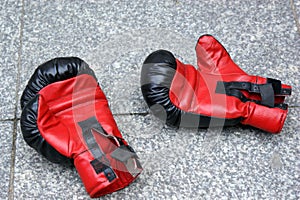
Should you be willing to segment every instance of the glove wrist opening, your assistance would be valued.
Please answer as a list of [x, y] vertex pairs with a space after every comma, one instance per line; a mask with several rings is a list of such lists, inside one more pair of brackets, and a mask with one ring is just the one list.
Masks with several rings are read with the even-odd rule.
[[253, 102], [249, 102], [247, 117], [240, 123], [247, 125], [250, 125], [268, 132], [273, 133], [279, 133], [281, 130], [284, 124], [285, 120], [286, 119], [288, 110], [287, 109], [274, 108], [270, 108], [266, 106], [260, 105]]

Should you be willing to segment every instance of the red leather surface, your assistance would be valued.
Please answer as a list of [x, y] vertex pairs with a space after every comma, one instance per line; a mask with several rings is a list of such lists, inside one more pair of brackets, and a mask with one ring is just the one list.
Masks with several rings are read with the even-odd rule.
[[[197, 61], [198, 69], [203, 73], [217, 74], [226, 75], [249, 75], [242, 70], [239, 66], [235, 64], [226, 50], [214, 37], [208, 35], [206, 36], [200, 37], [197, 43], [196, 48]], [[268, 81], [265, 77], [254, 76], [252, 83], [264, 84]], [[244, 90], [243, 94], [248, 98], [255, 100], [261, 100], [260, 95], [252, 93], [246, 92]], [[283, 103], [286, 96], [275, 95], [275, 103]], [[244, 81], [242, 77], [237, 76], [233, 76], [230, 81]], [[282, 83], [282, 88], [286, 88], [291, 89], [291, 86]]]
[[95, 139], [110, 161], [111, 166], [118, 177], [111, 182], [109, 182], [103, 173], [97, 174], [90, 163], [94, 158], [84, 141], [81, 130], [78, 123], [91, 117], [95, 116], [105, 131], [109, 134], [122, 138], [108, 105], [107, 99], [94, 78], [86, 73], [73, 78], [51, 84], [43, 88], [39, 93], [39, 103], [38, 116], [38, 127], [44, 139], [60, 153], [70, 158], [74, 159], [75, 166], [84, 184], [87, 191], [91, 197], [98, 197], [115, 191], [125, 187], [135, 179], [127, 170], [123, 163], [111, 158], [109, 154], [118, 147], [105, 137], [98, 134], [94, 134]]
[[[268, 79], [261, 77], [248, 75], [234, 63], [227, 52], [221, 44], [211, 36], [207, 35], [208, 36], [203, 36], [199, 39], [196, 47], [197, 61], [198, 66], [197, 70], [194, 66], [184, 64], [177, 60], [176, 59], [177, 65], [176, 73], [172, 82], [169, 95], [171, 100], [176, 106], [185, 111], [210, 116], [224, 118], [228, 119], [242, 117], [246, 119], [242, 123], [251, 125], [272, 133], [278, 133], [282, 128], [287, 112], [287, 110], [276, 108], [271, 108], [250, 102], [243, 103], [241, 100], [236, 97], [215, 93], [217, 81], [230, 82], [234, 81], [241, 82], [249, 82], [259, 84], [265, 84]], [[248, 98], [254, 100], [261, 100], [261, 96], [258, 94], [254, 94], [247, 91], [241, 91]], [[284, 100], [284, 96], [275, 96], [275, 103], [282, 103]], [[282, 88], [292, 88], [287, 85], [283, 85]]]
[[284, 124], [284, 122], [287, 116], [287, 110], [285, 111], [281, 109], [277, 108], [271, 108], [257, 104], [250, 101], [248, 109], [245, 113], [246, 118], [240, 123], [252, 125], [253, 126], [267, 131], [273, 133], [279, 133], [281, 130]]

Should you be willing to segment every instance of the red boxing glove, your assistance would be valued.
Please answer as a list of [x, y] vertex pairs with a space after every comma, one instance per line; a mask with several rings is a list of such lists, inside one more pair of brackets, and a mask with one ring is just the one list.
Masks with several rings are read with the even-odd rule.
[[170, 52], [163, 50], [156, 51], [149, 55], [144, 62], [142, 69], [141, 83], [141, 87], [144, 98], [148, 105], [155, 115], [166, 120], [167, 125], [178, 127], [180, 126], [187, 127], [231, 126], [240, 123], [250, 125], [272, 133], [280, 133], [287, 115], [287, 104], [283, 103], [285, 96], [291, 95], [291, 87], [283, 84], [279, 80], [248, 75], [234, 63], [225, 49], [213, 36], [207, 35], [202, 35], [198, 41], [196, 47], [198, 70], [190, 65], [182, 63], [173, 56]]
[[28, 144], [49, 160], [56, 163], [74, 163], [87, 191], [91, 197], [98, 197], [115, 191], [125, 187], [135, 180], [140, 173], [142, 169], [137, 156], [133, 149], [126, 143], [118, 129], [108, 105], [107, 99], [98, 84], [94, 73], [84, 61], [78, 58], [71, 57], [69, 58], [57, 58], [49, 61], [38, 67], [28, 83], [22, 95], [21, 102], [22, 111], [21, 120], [21, 127], [24, 139]]

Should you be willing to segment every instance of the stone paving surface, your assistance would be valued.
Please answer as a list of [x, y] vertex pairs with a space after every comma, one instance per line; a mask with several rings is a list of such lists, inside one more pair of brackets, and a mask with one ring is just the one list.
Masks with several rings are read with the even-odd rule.
[[[21, 111], [19, 101], [28, 80], [37, 66], [54, 57], [75, 56], [82, 58], [94, 69], [100, 85], [106, 95], [118, 125], [125, 139], [135, 148], [144, 166], [144, 171], [134, 183], [124, 189], [100, 199], [300, 199], [300, 124], [299, 78], [300, 58], [300, 1], [260, 0], [229, 1], [223, 0], [198, 1], [168, 0], [164, 1], [152, 0], [147, 1], [71, 0], [36, 1], [22, 0], [4, 0], [0, 6], [0, 50], [2, 57], [0, 76], [0, 110], [1, 140], [0, 147], [2, 154], [0, 165], [1, 188], [0, 199], [89, 199], [75, 168], [50, 163], [24, 142], [19, 125]], [[143, 61], [151, 52], [160, 49], [169, 50], [186, 63], [196, 64], [196, 57], [194, 49], [198, 37], [203, 34], [212, 34], [222, 43], [237, 64], [247, 73], [279, 79], [293, 87], [293, 95], [285, 100], [289, 105], [289, 113], [282, 132], [278, 135], [272, 135], [250, 127], [241, 126], [229, 127], [222, 129], [202, 129], [198, 130], [181, 128], [176, 130], [166, 126], [152, 115], [142, 97], [140, 89], [140, 72]]]

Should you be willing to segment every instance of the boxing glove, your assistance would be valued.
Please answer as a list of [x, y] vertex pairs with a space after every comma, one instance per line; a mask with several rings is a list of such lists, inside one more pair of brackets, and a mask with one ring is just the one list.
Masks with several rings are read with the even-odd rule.
[[202, 127], [225, 126], [232, 126], [240, 123], [253, 126], [268, 132], [275, 133], [279, 133], [282, 128], [287, 115], [288, 108], [287, 104], [283, 103], [284, 97], [291, 94], [291, 86], [282, 84], [279, 80], [248, 75], [233, 62], [225, 48], [211, 35], [204, 35], [199, 38], [196, 46], [197, 62], [198, 68], [188, 64], [184, 64], [174, 57], [171, 52], [163, 50], [159, 50], [150, 54], [145, 60], [142, 67], [141, 76], [141, 89], [146, 102], [155, 115], [166, 121], [166, 124], [175, 127]]
[[22, 95], [21, 100], [22, 113], [20, 122], [23, 135], [26, 142], [53, 163], [73, 163], [79, 174], [87, 192], [92, 198], [101, 196], [116, 191], [125, 187], [135, 180], [140, 173], [142, 168], [135, 152], [123, 138], [115, 122], [109, 107], [108, 102], [98, 83], [93, 70], [81, 59], [74, 57], [67, 57], [63, 58], [55, 58], [39, 66], [30, 79]]

